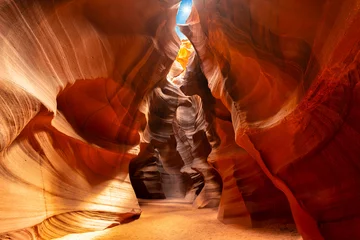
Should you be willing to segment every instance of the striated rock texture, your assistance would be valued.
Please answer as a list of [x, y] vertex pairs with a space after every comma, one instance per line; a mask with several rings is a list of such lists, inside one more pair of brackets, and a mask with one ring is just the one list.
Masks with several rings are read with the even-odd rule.
[[[247, 192], [251, 182], [245, 182], [242, 170], [238, 165], [243, 161], [250, 164], [252, 158], [256, 161], [246, 173], [251, 173], [258, 167], [287, 198], [297, 227], [304, 239], [356, 239], [360, 237], [359, 225], [360, 209], [357, 207], [360, 195], [355, 190], [359, 188], [360, 176], [358, 169], [360, 152], [359, 143], [359, 78], [360, 22], [359, 1], [231, 1], [196, 1], [187, 26], [183, 26], [182, 30], [192, 42], [199, 56], [202, 68], [213, 96], [220, 100], [231, 114], [231, 119], [235, 134], [235, 140], [239, 147], [235, 163], [220, 167], [225, 176], [233, 173], [246, 205]], [[243, 148], [248, 154], [241, 154]]]
[[128, 171], [130, 160], [138, 155], [140, 148], [139, 128], [146, 124], [145, 117], [138, 109], [144, 95], [166, 76], [176, 56], [180, 43], [174, 31], [177, 1], [114, 1], [110, 0], [58, 1], [27, 0], [15, 1], [6, 0], [0, 2], [0, 102], [1, 106], [0, 125], [0, 239], [50, 239], [71, 233], [101, 230], [139, 217], [141, 211], [129, 179]]
[[207, 134], [209, 142], [212, 146], [212, 151], [208, 158], [208, 162], [220, 173], [224, 184], [218, 218], [225, 222], [242, 222], [254, 226], [261, 226], [273, 222], [292, 222], [291, 214], [287, 200], [284, 194], [275, 187], [256, 162], [246, 151], [238, 146], [235, 142], [234, 132], [231, 121], [231, 114], [220, 101], [215, 99], [207, 85], [207, 80], [201, 70], [201, 65], [198, 57], [192, 58], [187, 66], [187, 70], [183, 80], [181, 89], [188, 95], [192, 95], [197, 94], [205, 104], [202, 107], [206, 121], [210, 126], [207, 130]]
[[305, 240], [336, 239], [360, 239], [360, 196], [357, 192], [360, 186], [359, 158], [360, 154], [360, 94], [359, 90], [360, 0], [268, 0], [195, 0], [190, 18], [180, 29], [191, 41], [180, 41], [174, 30], [179, 0], [56, 0], [2, 0], [0, 7], [0, 239], [51, 239], [68, 234], [106, 229], [139, 218], [141, 211], [136, 198], [183, 198], [198, 208], [219, 206], [218, 220], [256, 226], [295, 221], [298, 230]]
[[164, 171], [162, 175], [163, 186], [167, 185], [165, 192], [165, 196], [172, 197], [184, 197], [191, 202], [195, 200], [194, 204], [199, 207], [212, 206], [217, 206], [220, 198], [220, 187], [216, 172], [211, 167], [207, 162], [207, 158], [212, 149], [205, 134], [212, 126], [206, 117], [206, 113], [203, 107], [203, 99], [198, 96], [186, 96], [182, 90], [185, 71], [188, 62], [192, 60], [195, 56], [194, 50], [188, 41], [183, 41], [178, 55], [170, 70], [166, 80], [160, 82], [144, 100], [142, 107], [142, 112], [146, 113], [147, 124], [142, 133], [143, 139], [148, 145], [146, 152], [149, 152], [149, 147], [153, 149], [154, 155], [160, 161]]

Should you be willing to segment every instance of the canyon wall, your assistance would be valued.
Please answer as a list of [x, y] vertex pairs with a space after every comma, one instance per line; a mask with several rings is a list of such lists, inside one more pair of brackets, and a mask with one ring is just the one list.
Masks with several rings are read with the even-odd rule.
[[0, 199], [0, 239], [50, 239], [68, 234], [106, 229], [139, 218], [141, 211], [136, 198], [183, 198], [198, 208], [219, 206], [218, 219], [224, 222], [234, 222], [256, 227], [272, 223], [288, 223], [294, 221], [304, 239], [359, 239], [360, 209], [357, 205], [360, 197], [356, 190], [360, 187], [359, 161], [360, 153], [360, 94], [359, 90], [360, 4], [358, 0], [277, 1], [247, 0], [195, 0], [188, 22], [180, 28], [190, 41], [180, 41], [174, 30], [179, 0], [102, 0], [56, 1], [6, 0], [0, 2]]
[[[239, 147], [236, 155], [240, 158], [253, 159], [272, 183], [286, 195], [297, 227], [304, 239], [359, 239], [359, 195], [355, 189], [359, 189], [359, 124], [357, 120], [359, 115], [359, 54], [360, 26], [359, 1], [249, 1], [221, 0], [219, 1], [196, 1], [187, 25], [182, 27], [182, 31], [188, 36], [196, 50], [213, 96], [221, 101], [230, 113], [236, 142]], [[236, 163], [223, 170], [232, 172], [235, 181], [239, 170]], [[240, 189], [244, 186], [242, 181], [236, 183]]]
[[181, 43], [174, 32], [177, 2], [143, 1], [106, 1], [100, 0], [78, 1], [5, 1], [0, 2], [0, 82], [1, 86], [0, 145], [0, 181], [1, 185], [0, 194], [0, 239], [50, 239], [71, 233], [100, 230], [138, 218], [141, 212], [128, 175], [129, 162], [140, 153], [140, 137], [138, 131], [146, 125], [145, 115], [138, 110], [142, 99], [160, 81], [165, 79]]

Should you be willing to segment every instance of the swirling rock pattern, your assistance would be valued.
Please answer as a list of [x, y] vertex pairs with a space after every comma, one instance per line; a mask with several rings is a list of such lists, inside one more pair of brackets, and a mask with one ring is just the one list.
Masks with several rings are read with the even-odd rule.
[[190, 41], [180, 41], [174, 30], [179, 0], [77, 0], [5, 0], [0, 3], [0, 239], [51, 239], [68, 234], [106, 229], [138, 218], [142, 212], [136, 198], [184, 198], [198, 208], [219, 206], [218, 220], [258, 226], [272, 222], [294, 222], [304, 239], [360, 239], [359, 178], [360, 134], [359, 52], [360, 48], [360, 1], [326, 0], [268, 0], [195, 0], [188, 22], [180, 28]]
[[359, 238], [358, 222], [359, 210], [356, 203], [360, 200], [355, 190], [359, 187], [358, 157], [359, 153], [359, 125], [356, 121], [359, 111], [358, 102], [359, 58], [359, 1], [285, 1], [223, 1], [195, 1], [195, 6], [186, 26], [181, 28], [192, 42], [200, 58], [202, 69], [208, 81], [212, 94], [222, 102], [230, 112], [235, 134], [236, 143], [248, 153], [255, 160], [266, 175], [287, 197], [298, 229], [305, 239], [350, 239]]
[[1, 93], [0, 142], [1, 221], [0, 228], [0, 239], [50, 239], [71, 233], [101, 230], [138, 218], [141, 212], [128, 175], [129, 163], [140, 151], [138, 130], [146, 123], [144, 116], [138, 109], [143, 97], [158, 82], [165, 79], [178, 50], [180, 42], [174, 32], [177, 2], [139, 1], [135, 4], [131, 1], [39, 1], [1, 1], [0, 6], [1, 51], [0, 64]]
[[[147, 115], [147, 125], [143, 134], [144, 140], [153, 147], [166, 172], [173, 177], [175, 182], [182, 183], [177, 189], [178, 192], [183, 192], [178, 197], [182, 196], [190, 200], [196, 198], [197, 193], [200, 193], [195, 202], [198, 207], [213, 206], [217, 206], [220, 192], [220, 186], [214, 178], [215, 174], [207, 162], [207, 157], [211, 150], [205, 132], [208, 127], [208, 123], [202, 105], [202, 99], [198, 96], [186, 96], [181, 89], [185, 69], [175, 63], [179, 60], [184, 63], [194, 54], [193, 49], [187, 54], [179, 55], [168, 76], [168, 79], [159, 83], [158, 85], [145, 100], [143, 108]], [[191, 177], [192, 187], [188, 190], [186, 175]], [[181, 53], [187, 49], [188, 42], [183, 42], [180, 52]], [[177, 70], [183, 68], [183, 73]]]
[[275, 187], [256, 162], [247, 152], [236, 144], [231, 121], [231, 114], [220, 101], [215, 99], [207, 85], [207, 80], [201, 70], [200, 63], [198, 57], [193, 57], [187, 66], [181, 89], [187, 94], [192, 95], [196, 94], [201, 97], [203, 103], [202, 107], [208, 127], [206, 130], [209, 142], [212, 146], [212, 151], [208, 158], [209, 163], [220, 173], [224, 184], [218, 218], [225, 222], [229, 222], [233, 221], [238, 222], [244, 220], [249, 224], [253, 226], [259, 226], [267, 224], [270, 222], [292, 222], [291, 213], [285, 195]]

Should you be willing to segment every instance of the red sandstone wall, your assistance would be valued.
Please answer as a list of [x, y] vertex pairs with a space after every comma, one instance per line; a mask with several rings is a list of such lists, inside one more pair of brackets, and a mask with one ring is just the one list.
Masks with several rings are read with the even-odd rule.
[[356, 191], [359, 187], [359, 174], [357, 170], [357, 164], [360, 154], [357, 117], [359, 113], [358, 92], [359, 68], [359, 1], [223, 1], [195, 1], [195, 8], [189, 20], [189, 26], [183, 28], [183, 32], [189, 37], [199, 55], [203, 71], [208, 80], [211, 91], [216, 98], [220, 99], [230, 112], [235, 133], [236, 143], [253, 157], [266, 175], [287, 196], [298, 229], [305, 239], [359, 239], [358, 223], [359, 213], [357, 206], [359, 196]]
[[140, 152], [138, 129], [146, 123], [144, 116], [138, 109], [144, 95], [158, 82], [165, 78], [174, 59], [180, 43], [175, 34], [176, 1], [164, 3], [156, 1], [99, 1], [40, 1], [1, 1], [0, 6], [0, 75], [1, 93], [0, 140], [0, 206], [0, 238], [20, 239], [50, 239], [71, 233], [101, 230], [139, 217], [141, 212], [128, 175], [129, 162]]
[[[194, 46], [195, 52], [188, 45], [174, 63], [180, 43], [174, 32], [177, 1], [160, 1], [150, 0], [13, 1], [5, 0], [0, 3], [0, 184], [0, 231], [1, 237], [37, 239], [49, 239], [70, 233], [100, 230], [137, 218], [141, 212], [128, 176], [129, 166], [132, 174], [161, 172], [165, 180], [140, 178], [138, 184], [144, 183], [148, 196], [183, 196], [199, 207], [216, 206], [219, 202], [219, 219], [226, 222], [232, 218], [257, 227], [271, 221], [288, 222], [294, 220], [304, 239], [360, 239], [358, 202], [360, 141], [359, 130], [359, 54], [360, 26], [359, 1], [323, 1], [195, 0], [192, 15], [182, 30]], [[218, 173], [222, 180], [222, 195], [220, 201], [220, 187]], [[178, 186], [168, 184], [176, 178]]]

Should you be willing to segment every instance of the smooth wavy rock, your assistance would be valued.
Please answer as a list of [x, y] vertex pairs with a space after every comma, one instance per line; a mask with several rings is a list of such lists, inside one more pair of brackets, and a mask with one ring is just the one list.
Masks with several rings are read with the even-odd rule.
[[235, 136], [231, 121], [231, 114], [220, 101], [218, 101], [213, 97], [207, 84], [207, 80], [201, 70], [201, 65], [198, 58], [195, 54], [189, 61], [187, 67], [183, 80], [181, 88], [183, 92], [189, 95], [196, 95], [200, 96], [203, 103], [202, 107], [207, 124], [206, 134], [209, 142], [213, 148], [208, 158], [208, 162], [221, 174], [223, 184], [223, 188], [218, 218], [224, 222], [241, 222], [246, 221], [248, 225], [254, 226], [259, 226], [267, 224], [270, 222], [292, 222], [292, 216], [285, 195], [275, 187], [256, 162], [247, 152], [235, 143]]
[[256, 226], [295, 221], [298, 230], [305, 240], [360, 239], [360, 196], [357, 192], [360, 186], [359, 158], [360, 154], [360, 0], [245, 0], [195, 0], [187, 24], [179, 26], [190, 41], [181, 41], [175, 33], [175, 22], [180, 0], [1, 0], [0, 8], [0, 239], [52, 239], [69, 234], [101, 230], [137, 219], [142, 214], [137, 198], [181, 198], [199, 208], [219, 206], [218, 220]]
[[0, 2], [0, 46], [1, 50], [0, 63], [0, 124], [0, 158], [1, 208], [0, 239], [50, 239], [72, 233], [100, 230], [138, 218], [141, 212], [128, 175], [130, 161], [140, 153], [138, 130], [146, 123], [144, 116], [138, 109], [144, 95], [166, 76], [176, 56], [180, 42], [174, 30], [178, 1], [136, 1], [86, 0], [76, 1], [7, 1]]
[[360, 23], [360, 1], [268, 1], [194, 1], [195, 5], [186, 27], [182, 25], [182, 30], [192, 42], [199, 56], [202, 69], [208, 81], [212, 94], [222, 102], [230, 112], [235, 134], [236, 143], [252, 157], [275, 186], [284, 192], [289, 202], [295, 222], [304, 239], [354, 239], [360, 237], [358, 228], [360, 213], [358, 206], [359, 196], [354, 189], [359, 189], [360, 175], [358, 170], [359, 142], [359, 126], [358, 118], [360, 110], [358, 100], [360, 33], [358, 27]]
[[129, 171], [131, 182], [137, 197], [144, 199], [164, 199], [166, 198], [165, 194], [163, 190], [163, 179], [159, 170], [158, 159], [154, 157], [150, 157], [140, 162], [139, 160], [135, 161], [134, 158], [130, 164]]
[[[220, 195], [219, 183], [214, 178], [214, 173], [211, 167], [207, 162], [207, 157], [211, 150], [208, 140], [205, 134], [207, 124], [202, 107], [201, 97], [195, 96], [186, 96], [180, 89], [181, 85], [176, 84], [170, 78], [160, 83], [149, 95], [144, 103], [143, 111], [147, 113], [147, 125], [143, 133], [144, 141], [148, 143], [154, 148], [157, 157], [160, 161], [166, 173], [171, 176], [163, 175], [162, 179], [169, 177], [168, 182], [174, 182], [181, 185], [175, 187], [170, 185], [169, 187], [179, 194], [164, 194], [173, 197], [184, 197], [190, 201], [196, 199], [194, 203], [197, 207], [213, 206], [217, 206]], [[189, 182], [186, 175], [191, 177], [192, 181]], [[198, 197], [195, 196], [199, 193]]]
[[[141, 212], [131, 186], [127, 171], [129, 162], [133, 154], [122, 155], [90, 144], [75, 136], [70, 136], [55, 128], [52, 124], [52, 114], [39, 113], [25, 128], [17, 138], [1, 155], [2, 204], [7, 207], [2, 210], [2, 231], [6, 232], [33, 226], [36, 238], [49, 239], [70, 233], [91, 231], [104, 229], [112, 225], [117, 225], [131, 217], [138, 217]], [[66, 129], [71, 131], [70, 126], [59, 112], [53, 123], [67, 125]], [[11, 233], [2, 237], [12, 236]], [[19, 210], [22, 214], [19, 219]]]

